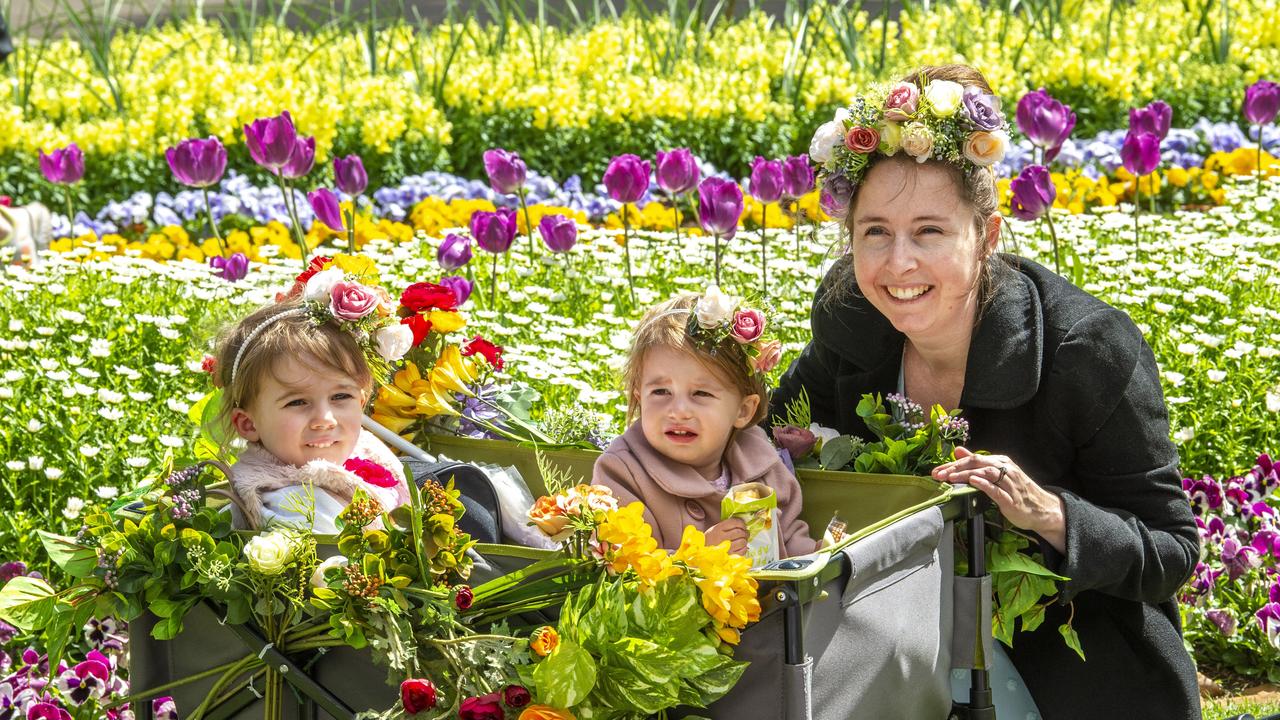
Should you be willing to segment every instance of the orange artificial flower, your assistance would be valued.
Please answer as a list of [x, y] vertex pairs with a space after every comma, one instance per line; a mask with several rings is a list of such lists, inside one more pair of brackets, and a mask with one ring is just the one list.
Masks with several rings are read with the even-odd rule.
[[557, 708], [545, 705], [530, 705], [524, 709], [517, 720], [576, 720], [575, 716], [567, 710]]
[[560, 640], [558, 633], [555, 629], [549, 626], [543, 626], [535, 631], [531, 636], [530, 641], [530, 647], [538, 656], [545, 657], [552, 653], [559, 646]]

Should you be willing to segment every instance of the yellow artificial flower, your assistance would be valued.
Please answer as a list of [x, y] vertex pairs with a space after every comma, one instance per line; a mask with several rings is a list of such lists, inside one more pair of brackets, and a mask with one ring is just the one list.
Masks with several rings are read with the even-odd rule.
[[465, 326], [466, 322], [464, 318], [458, 313], [453, 311], [445, 311], [434, 309], [429, 312], [428, 319], [431, 324], [432, 331], [443, 334], [447, 334], [455, 331]]
[[326, 263], [325, 268], [336, 267], [346, 274], [354, 276], [361, 280], [367, 280], [376, 283], [379, 278], [379, 273], [376, 265], [372, 259], [364, 255], [353, 255], [341, 253], [334, 255], [330, 263]]

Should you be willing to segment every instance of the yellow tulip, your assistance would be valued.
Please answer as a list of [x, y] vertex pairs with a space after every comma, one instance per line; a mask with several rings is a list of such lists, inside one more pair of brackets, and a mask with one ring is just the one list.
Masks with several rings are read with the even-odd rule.
[[436, 310], [432, 309], [428, 316], [433, 331], [438, 333], [445, 334], [455, 331], [465, 326], [466, 322], [458, 312]]

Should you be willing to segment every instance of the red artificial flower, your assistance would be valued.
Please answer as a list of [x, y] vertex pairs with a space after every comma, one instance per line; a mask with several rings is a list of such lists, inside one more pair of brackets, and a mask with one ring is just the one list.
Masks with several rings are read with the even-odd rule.
[[310, 260], [306, 269], [295, 278], [295, 287], [300, 286], [305, 286], [306, 282], [314, 275], [323, 269], [324, 265], [332, 261], [332, 258], [327, 256], [316, 256]]
[[413, 332], [413, 343], [415, 347], [421, 344], [429, 333], [432, 326], [429, 320], [423, 316], [416, 313], [400, 320], [401, 323], [409, 326]]
[[482, 696], [465, 698], [462, 702], [458, 712], [459, 720], [503, 720], [505, 714], [498, 693], [490, 693]]
[[400, 302], [402, 306], [416, 313], [436, 309], [447, 311], [455, 311], [457, 304], [457, 296], [452, 289], [445, 286], [433, 283], [420, 282], [408, 286], [401, 295]]
[[505, 687], [503, 691], [503, 698], [506, 705], [512, 708], [521, 708], [528, 704], [531, 700], [531, 694], [524, 686], [512, 684]]
[[382, 488], [391, 488], [397, 485], [398, 481], [388, 469], [376, 462], [356, 457], [352, 457], [345, 462], [343, 467], [356, 475], [369, 484]]
[[5, 195], [0, 196], [0, 206], [9, 207], [12, 205], [12, 197]]
[[482, 355], [489, 364], [496, 370], [503, 370], [504, 362], [502, 358], [503, 348], [492, 343], [477, 335], [473, 339], [465, 344], [461, 351], [462, 356]]
[[402, 682], [400, 689], [403, 708], [407, 714], [412, 715], [432, 709], [437, 705], [438, 700], [437, 691], [434, 685], [430, 680], [420, 679], [409, 679]]
[[474, 596], [471, 588], [466, 585], [460, 585], [455, 588], [455, 604], [458, 609], [462, 611], [469, 609], [472, 605]]

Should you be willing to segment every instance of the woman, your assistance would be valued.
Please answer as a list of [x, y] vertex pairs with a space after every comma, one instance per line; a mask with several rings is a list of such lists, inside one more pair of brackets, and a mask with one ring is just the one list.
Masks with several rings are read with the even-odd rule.
[[[970, 484], [986, 494], [1009, 522], [1038, 536], [1049, 567], [1068, 578], [1039, 628], [1015, 634], [1009, 656], [1045, 718], [1200, 718], [1195, 671], [1182, 643], [1174, 594], [1192, 572], [1198, 556], [1198, 534], [1181, 483], [1153, 353], [1129, 317], [1034, 263], [996, 253], [1001, 223], [991, 166], [1003, 153], [1005, 121], [982, 75], [968, 66], [926, 67], [902, 83], [861, 97], [818, 132], [810, 152], [824, 168], [824, 204], [834, 213], [844, 212], [850, 243], [817, 290], [812, 315], [813, 339], [783, 377], [771, 405], [778, 414], [805, 389], [815, 422], [872, 439], [855, 409], [861, 394], [903, 392], [919, 405], [962, 409], [971, 426], [971, 447], [988, 455], [957, 448], [957, 460], [934, 470], [937, 480]], [[1057, 628], [1070, 618], [1088, 661], [1067, 646]]]

